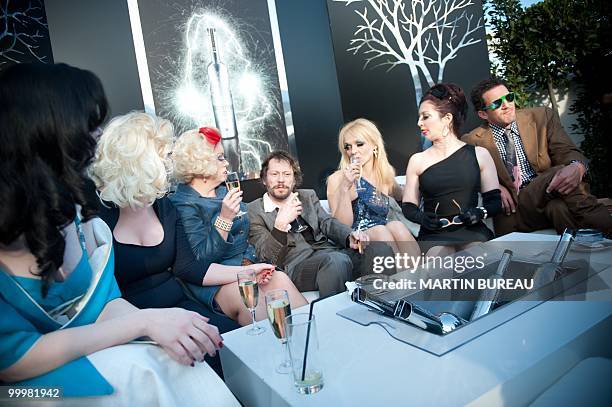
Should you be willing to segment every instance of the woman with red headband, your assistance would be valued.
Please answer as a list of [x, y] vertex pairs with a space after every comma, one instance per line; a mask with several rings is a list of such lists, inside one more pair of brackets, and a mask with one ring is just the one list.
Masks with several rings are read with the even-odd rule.
[[[242, 191], [238, 189], [227, 190], [225, 186], [228, 165], [224, 152], [219, 131], [209, 127], [186, 131], [180, 136], [174, 146], [172, 154], [172, 160], [174, 164], [174, 174], [180, 182], [175, 193], [169, 197], [180, 213], [192, 251], [198, 259], [220, 264], [235, 269], [242, 265], [257, 266], [254, 247], [248, 244], [249, 228], [248, 216], [239, 216], [240, 211], [246, 212], [246, 206], [242, 201]], [[249, 313], [238, 295], [239, 291], [235, 272], [229, 272], [217, 281], [216, 286], [198, 287], [188, 284], [193, 291], [196, 297], [244, 325], [251, 321]], [[259, 293], [262, 297], [258, 302], [255, 319], [260, 320], [267, 318], [263, 297], [267, 291], [275, 289], [284, 289], [288, 292], [291, 305], [294, 309], [308, 303], [285, 273], [271, 273], [260, 287]]]

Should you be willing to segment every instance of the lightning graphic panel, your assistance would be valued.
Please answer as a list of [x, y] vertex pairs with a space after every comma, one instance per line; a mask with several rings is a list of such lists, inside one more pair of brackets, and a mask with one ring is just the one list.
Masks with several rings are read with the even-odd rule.
[[244, 180], [258, 177], [262, 159], [274, 149], [288, 149], [288, 135], [282, 98], [267, 0], [255, 0], [247, 3], [238, 1], [214, 2], [174, 1], [170, 3], [159, 1], [138, 1], [138, 8], [146, 57], [156, 114], [169, 119], [176, 125], [178, 135], [185, 130], [203, 126], [215, 126], [221, 130], [225, 150], [233, 170], [241, 172]]

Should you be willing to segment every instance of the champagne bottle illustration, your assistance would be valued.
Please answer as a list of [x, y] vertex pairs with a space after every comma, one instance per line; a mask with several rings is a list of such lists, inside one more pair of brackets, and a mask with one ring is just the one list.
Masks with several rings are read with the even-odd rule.
[[212, 56], [212, 61], [207, 68], [211, 97], [212, 104], [216, 126], [221, 133], [224, 150], [231, 169], [241, 174], [243, 173], [237, 126], [236, 121], [232, 96], [230, 86], [230, 81], [227, 67], [221, 60], [215, 36], [216, 29], [212, 28], [206, 28], [209, 36]]

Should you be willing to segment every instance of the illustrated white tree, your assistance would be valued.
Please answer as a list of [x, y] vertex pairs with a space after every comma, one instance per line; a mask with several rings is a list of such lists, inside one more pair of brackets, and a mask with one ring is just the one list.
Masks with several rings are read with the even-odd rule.
[[47, 36], [48, 28], [44, 15], [42, 4], [42, 0], [19, 1], [12, 3], [8, 0], [0, 2], [0, 66], [5, 64], [22, 62], [25, 60], [33, 60], [41, 62], [48, 62], [49, 57], [40, 51], [39, 40]]
[[[344, 3], [347, 7], [354, 3], [360, 6], [354, 10], [362, 21], [357, 26], [347, 50], [355, 55], [361, 53], [365, 58], [363, 68], [388, 67], [387, 72], [399, 65], [406, 65], [409, 69], [414, 87], [417, 105], [422, 96], [424, 85], [428, 87], [443, 81], [445, 69], [448, 63], [457, 57], [460, 50], [481, 41], [476, 32], [482, 27], [482, 19], [475, 20], [474, 14], [468, 14], [468, 7], [475, 3], [471, 0], [332, 0], [338, 3]], [[422, 78], [427, 82], [422, 84]]]

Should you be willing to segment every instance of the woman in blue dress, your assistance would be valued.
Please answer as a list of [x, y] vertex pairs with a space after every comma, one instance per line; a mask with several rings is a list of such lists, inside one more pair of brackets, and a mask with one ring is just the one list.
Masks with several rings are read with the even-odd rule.
[[[96, 130], [106, 116], [107, 104], [100, 81], [90, 72], [64, 65], [16, 64], [4, 70], [0, 75], [0, 208], [0, 381], [13, 385], [61, 388], [63, 393], [62, 405], [82, 405], [85, 401], [69, 397], [88, 396], [87, 405], [131, 405], [143, 402], [147, 405], [172, 405], [191, 403], [204, 399], [198, 383], [197, 392], [190, 390], [194, 383], [203, 380], [212, 387], [210, 403], [236, 404], [235, 399], [207, 364], [198, 363], [196, 369], [188, 366], [203, 359], [205, 353], [214, 354], [222, 344], [217, 329], [197, 313], [179, 309], [138, 309], [121, 298], [113, 273], [114, 263], [110, 231], [102, 221], [94, 217], [97, 205], [91, 182], [83, 173], [94, 155]], [[159, 345], [122, 345], [140, 337], [148, 337]], [[168, 386], [177, 382], [189, 383], [183, 394]], [[143, 381], [150, 389], [145, 395], [142, 391]]]
[[395, 180], [395, 171], [388, 161], [382, 137], [376, 125], [367, 119], [360, 118], [344, 125], [339, 134], [339, 147], [341, 158], [338, 169], [328, 178], [327, 195], [332, 216], [356, 230], [365, 230], [371, 241], [384, 242], [391, 246], [395, 253], [404, 253], [418, 258], [420, 251], [409, 229], [410, 224], [403, 216], [397, 200], [401, 199], [402, 189]]

